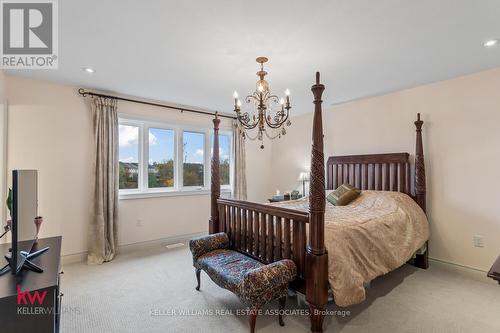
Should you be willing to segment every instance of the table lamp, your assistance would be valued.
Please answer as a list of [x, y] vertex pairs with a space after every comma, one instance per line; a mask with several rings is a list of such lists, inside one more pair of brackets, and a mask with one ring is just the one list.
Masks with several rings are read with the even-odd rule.
[[303, 190], [303, 197], [305, 197], [305, 184], [308, 180], [309, 182], [309, 172], [300, 172], [298, 179], [298, 181], [300, 181], [302, 182]]

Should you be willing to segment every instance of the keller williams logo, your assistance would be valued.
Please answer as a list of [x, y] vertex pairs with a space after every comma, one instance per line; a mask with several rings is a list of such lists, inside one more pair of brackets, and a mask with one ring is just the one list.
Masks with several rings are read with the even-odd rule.
[[27, 305], [29, 304], [34, 305], [36, 300], [40, 306], [41, 305], [46, 297], [47, 291], [42, 292], [40, 295], [39, 291], [34, 291], [32, 295], [29, 291], [25, 291], [23, 292], [20, 285], [17, 285], [17, 304], [20, 305], [22, 304]]

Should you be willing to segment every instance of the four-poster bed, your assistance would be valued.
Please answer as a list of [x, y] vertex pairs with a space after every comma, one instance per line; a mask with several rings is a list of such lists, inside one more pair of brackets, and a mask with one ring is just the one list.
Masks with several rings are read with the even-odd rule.
[[[212, 174], [211, 217], [209, 223], [209, 234], [221, 232], [227, 233], [232, 248], [264, 263], [270, 263], [283, 259], [292, 259], [297, 267], [297, 277], [290, 287], [295, 290], [304, 293], [310, 308], [311, 332], [322, 332], [325, 305], [328, 299], [329, 280], [328, 275], [329, 254], [325, 246], [325, 213], [326, 197], [325, 190], [331, 190], [344, 183], [348, 183], [362, 190], [394, 191], [409, 194], [425, 213], [425, 200], [426, 192], [424, 160], [421, 131], [423, 123], [419, 114], [416, 122], [415, 185], [415, 196], [411, 194], [410, 162], [408, 153], [398, 153], [344, 156], [334, 156], [327, 159], [326, 170], [323, 149], [322, 94], [325, 88], [320, 82], [320, 75], [316, 72], [316, 83], [311, 87], [314, 97], [314, 110], [312, 140], [309, 206], [308, 211], [251, 202], [220, 198], [219, 153], [218, 128], [220, 121], [217, 117], [213, 120], [214, 126], [214, 144], [212, 164]], [[428, 254], [427, 246], [425, 252], [416, 255], [412, 262], [416, 267], [428, 268]]]

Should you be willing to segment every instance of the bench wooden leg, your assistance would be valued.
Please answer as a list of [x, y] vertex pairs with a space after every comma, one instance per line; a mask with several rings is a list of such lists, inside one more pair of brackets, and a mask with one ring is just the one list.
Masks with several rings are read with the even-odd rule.
[[258, 310], [256, 309], [252, 309], [250, 312], [249, 316], [250, 332], [250, 333], [254, 333], [255, 331], [256, 320], [258, 312]]
[[200, 289], [200, 277], [201, 269], [195, 269], [196, 276], [197, 280], [197, 285], [196, 290], [199, 291]]
[[283, 319], [283, 310], [284, 310], [286, 305], [286, 301], [287, 297], [286, 296], [279, 298], [279, 305], [280, 303], [279, 310], [279, 324], [280, 326], [284, 326], [285, 325]]

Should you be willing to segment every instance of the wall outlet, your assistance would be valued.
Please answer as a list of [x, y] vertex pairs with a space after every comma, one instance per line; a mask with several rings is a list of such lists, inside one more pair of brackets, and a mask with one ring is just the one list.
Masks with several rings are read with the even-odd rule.
[[137, 227], [142, 227], [142, 224], [143, 220], [141, 219], [137, 219], [136, 224]]
[[484, 237], [480, 235], [474, 235], [473, 238], [473, 243], [474, 247], [484, 248]]

